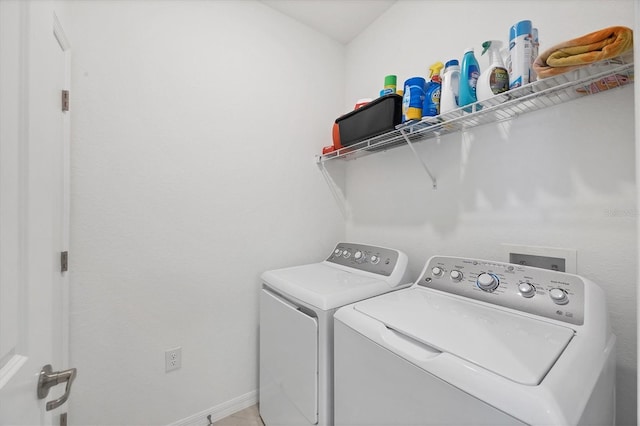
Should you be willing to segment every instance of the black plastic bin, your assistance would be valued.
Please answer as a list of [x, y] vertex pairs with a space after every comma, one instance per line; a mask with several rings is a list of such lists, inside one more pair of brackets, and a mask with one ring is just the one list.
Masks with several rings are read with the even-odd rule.
[[361, 107], [338, 118], [335, 122], [338, 126], [340, 142], [340, 147], [346, 147], [389, 131], [395, 129], [395, 126], [401, 123], [402, 115], [402, 96], [395, 94], [389, 94], [378, 98]]

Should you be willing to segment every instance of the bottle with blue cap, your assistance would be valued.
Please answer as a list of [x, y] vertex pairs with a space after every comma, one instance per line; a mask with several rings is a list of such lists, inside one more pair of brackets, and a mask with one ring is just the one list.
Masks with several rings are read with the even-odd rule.
[[459, 62], [457, 59], [453, 59], [446, 62], [444, 71], [441, 78], [440, 115], [455, 109], [458, 108], [458, 102], [460, 75], [460, 69]]
[[[459, 94], [459, 101], [458, 99], [459, 106], [465, 106], [477, 102], [476, 89], [478, 79], [480, 75], [480, 69], [476, 58], [475, 57], [473, 48], [470, 48], [465, 51], [462, 61], [460, 77]], [[468, 108], [464, 110], [471, 113], [471, 108]]]
[[509, 39], [510, 65], [508, 70], [509, 74], [510, 90], [527, 84], [531, 81], [532, 41], [532, 22], [529, 20], [524, 20], [516, 23], [510, 28]]

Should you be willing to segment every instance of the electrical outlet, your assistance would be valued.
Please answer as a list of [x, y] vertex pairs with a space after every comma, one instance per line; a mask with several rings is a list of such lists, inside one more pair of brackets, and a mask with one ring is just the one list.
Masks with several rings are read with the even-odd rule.
[[181, 347], [174, 348], [165, 350], [165, 372], [172, 371], [181, 368], [182, 357], [181, 354]]

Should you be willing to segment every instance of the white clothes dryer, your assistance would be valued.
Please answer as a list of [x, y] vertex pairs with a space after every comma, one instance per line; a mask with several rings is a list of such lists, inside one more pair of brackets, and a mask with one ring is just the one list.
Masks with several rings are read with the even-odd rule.
[[611, 330], [603, 291], [596, 284], [580, 276], [513, 264], [455, 257], [435, 256], [428, 260], [418, 280], [411, 287], [343, 307], [335, 313], [335, 425], [368, 425], [615, 425], [615, 338]]
[[259, 412], [266, 426], [287, 425], [333, 425], [333, 315], [339, 307], [411, 285], [407, 276], [407, 256], [398, 250], [361, 244], [339, 243], [328, 258], [322, 262], [269, 271], [262, 274], [263, 283], [260, 300]]

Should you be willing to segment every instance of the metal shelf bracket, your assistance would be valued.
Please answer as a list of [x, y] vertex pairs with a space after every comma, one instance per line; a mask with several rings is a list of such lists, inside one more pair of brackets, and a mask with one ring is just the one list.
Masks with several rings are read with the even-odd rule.
[[437, 189], [437, 181], [431, 172], [426, 164], [419, 155], [416, 150], [409, 138], [406, 129], [401, 129], [400, 132], [405, 141], [411, 150], [413, 154], [418, 161], [424, 169], [432, 182], [432, 189]]
[[338, 184], [335, 181], [327, 170], [324, 162], [317, 160], [317, 165], [321, 172], [336, 202], [344, 219], [347, 220], [349, 217], [349, 212], [346, 199]]

